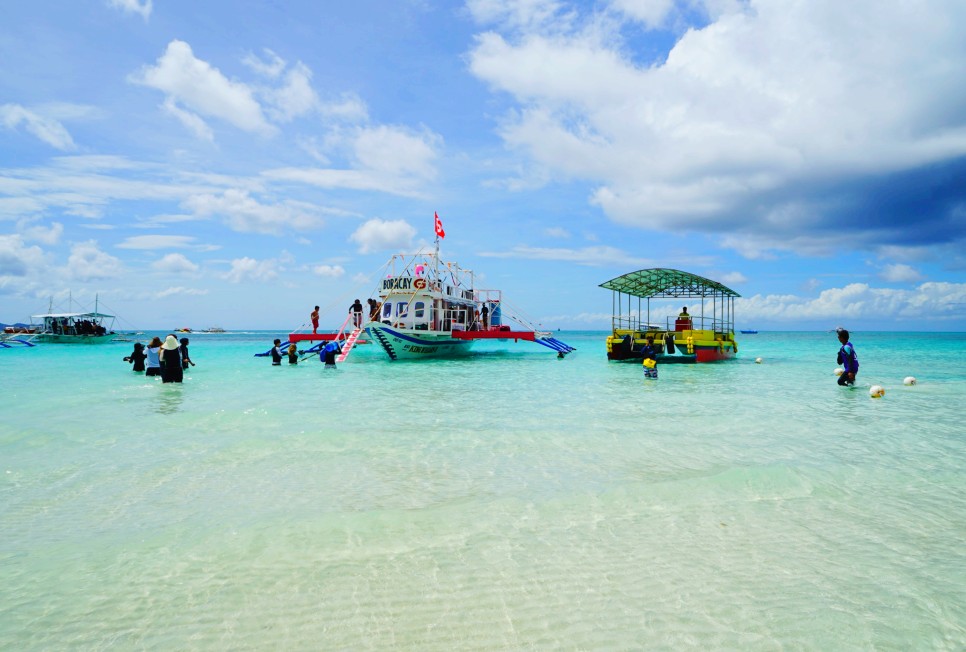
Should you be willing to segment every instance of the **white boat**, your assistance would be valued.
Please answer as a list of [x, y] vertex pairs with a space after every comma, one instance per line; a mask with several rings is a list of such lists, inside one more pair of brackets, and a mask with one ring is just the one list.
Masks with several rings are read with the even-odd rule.
[[[113, 331], [115, 316], [94, 311], [79, 313], [50, 313], [31, 316], [32, 320], [39, 319], [34, 336], [34, 341], [49, 343], [71, 343], [94, 344], [111, 342], [115, 335]], [[109, 325], [104, 324], [109, 319]]]
[[[432, 253], [395, 254], [386, 267], [387, 273], [377, 291], [378, 309], [363, 326], [371, 340], [379, 344], [391, 360], [446, 358], [469, 354], [475, 343], [481, 340], [531, 340], [564, 355], [575, 349], [552, 337], [549, 332], [542, 332], [522, 318], [507, 311], [500, 290], [479, 289], [474, 286], [474, 272], [459, 267], [458, 263], [441, 261], [439, 255], [439, 239]], [[363, 329], [356, 326], [348, 336], [340, 359], [345, 359]]]
[[[110, 342], [115, 338], [114, 328], [115, 316], [99, 312], [95, 298], [95, 310], [91, 312], [50, 312], [43, 314], [31, 316], [31, 327], [35, 329], [32, 341], [48, 343], [66, 343], [97, 344]], [[39, 319], [39, 323], [33, 323]]]

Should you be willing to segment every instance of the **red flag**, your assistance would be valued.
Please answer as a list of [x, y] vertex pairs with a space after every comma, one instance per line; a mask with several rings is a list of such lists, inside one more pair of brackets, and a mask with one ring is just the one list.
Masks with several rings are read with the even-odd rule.
[[445, 233], [440, 219], [438, 216], [438, 213], [434, 212], [435, 226], [435, 232], [438, 237], [443, 238], [445, 237]]

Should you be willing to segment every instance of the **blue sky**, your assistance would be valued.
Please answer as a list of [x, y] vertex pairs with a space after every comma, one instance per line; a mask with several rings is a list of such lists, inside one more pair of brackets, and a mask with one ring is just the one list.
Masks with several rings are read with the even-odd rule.
[[765, 329], [966, 330], [966, 2], [887, 3], [869, 0], [603, 0], [592, 2], [537, 0], [360, 0], [356, 2], [73, 0], [5, 4], [0, 32], [0, 321], [20, 321], [53, 305], [93, 307], [94, 295], [123, 318], [122, 328], [297, 328], [316, 304], [323, 306], [323, 326], [337, 327], [353, 298], [369, 297], [390, 254], [431, 244], [435, 210], [446, 228], [442, 255], [476, 272], [479, 286], [503, 290], [506, 300], [546, 328], [608, 329], [612, 295], [597, 285], [621, 274], [650, 266], [683, 269], [723, 282], [743, 295], [735, 307], [739, 326]]

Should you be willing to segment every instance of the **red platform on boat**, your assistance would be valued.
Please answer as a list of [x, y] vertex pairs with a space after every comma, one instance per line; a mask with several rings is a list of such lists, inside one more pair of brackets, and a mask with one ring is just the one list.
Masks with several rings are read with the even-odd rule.
[[488, 330], [467, 331], [454, 330], [450, 333], [454, 339], [468, 340], [479, 339], [511, 339], [518, 340], [535, 341], [537, 334], [533, 331], [517, 331], [507, 330], [492, 329]]
[[[288, 341], [294, 343], [305, 341], [310, 341], [314, 342], [319, 341], [331, 341], [337, 339], [338, 333], [292, 333], [288, 337]], [[360, 338], [355, 342], [358, 344], [365, 344], [369, 341]], [[345, 333], [343, 339], [348, 335]]]

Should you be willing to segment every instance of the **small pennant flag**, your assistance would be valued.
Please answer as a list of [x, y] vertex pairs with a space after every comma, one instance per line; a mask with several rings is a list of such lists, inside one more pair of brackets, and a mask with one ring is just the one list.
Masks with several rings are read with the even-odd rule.
[[443, 228], [442, 224], [437, 212], [434, 212], [435, 228], [435, 232], [438, 237], [443, 238], [445, 237], [445, 232]]

